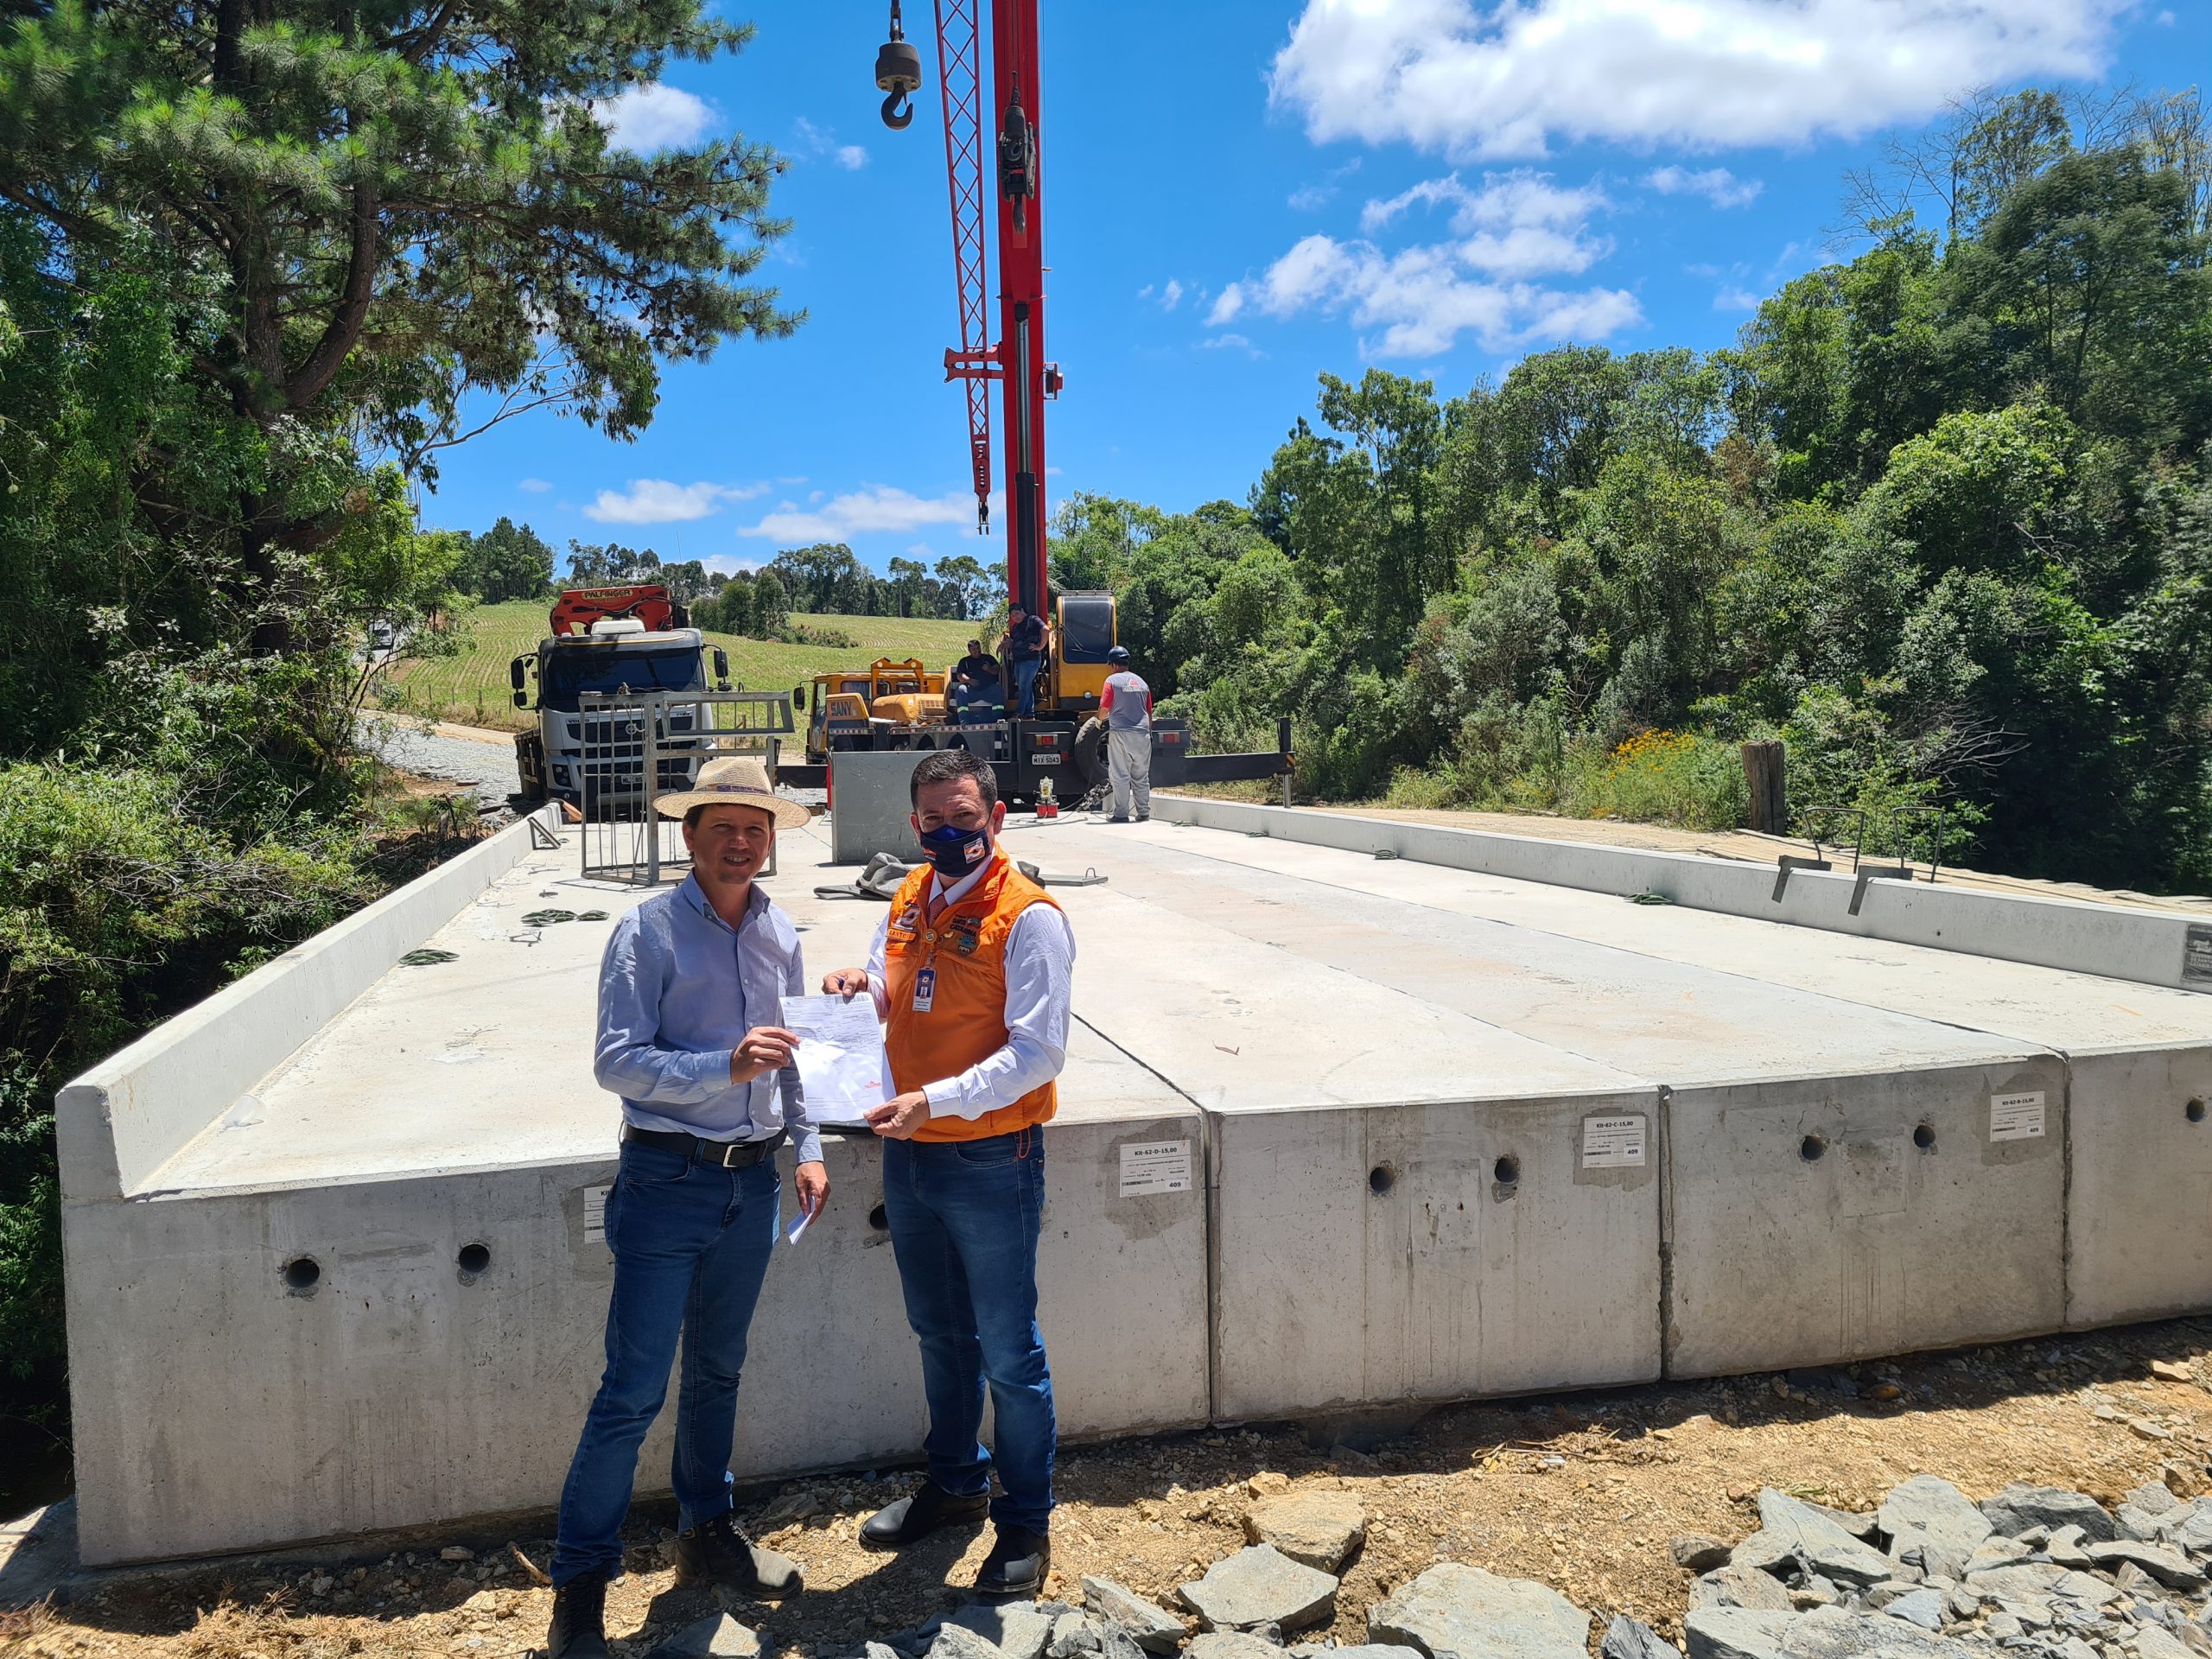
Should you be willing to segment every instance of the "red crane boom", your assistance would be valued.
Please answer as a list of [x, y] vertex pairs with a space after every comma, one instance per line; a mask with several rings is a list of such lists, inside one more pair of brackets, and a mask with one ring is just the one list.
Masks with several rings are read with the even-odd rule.
[[[1060, 390], [1060, 372], [1044, 355], [1039, 0], [936, 0], [938, 49], [942, 86], [960, 341], [944, 353], [947, 379], [964, 381], [968, 402], [969, 454], [980, 532], [988, 528], [992, 467], [989, 381], [1001, 384], [1009, 601], [1043, 615], [1047, 598], [1043, 405]], [[995, 138], [999, 339], [988, 341], [981, 12], [988, 4], [991, 41], [991, 103]], [[887, 93], [882, 111], [887, 124], [902, 129], [912, 118], [905, 100], [919, 86], [919, 54], [905, 41], [899, 0], [892, 0], [890, 41], [879, 53], [876, 84]]]

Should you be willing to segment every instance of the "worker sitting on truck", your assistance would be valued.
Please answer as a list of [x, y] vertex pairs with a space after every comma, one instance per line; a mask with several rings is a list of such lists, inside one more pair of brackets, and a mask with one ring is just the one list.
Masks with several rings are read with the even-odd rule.
[[1046, 643], [1046, 624], [1041, 617], [1030, 615], [1020, 603], [1011, 606], [1004, 646], [1013, 680], [1014, 714], [1025, 720], [1034, 716], [1034, 686], [1041, 667]]
[[950, 674], [948, 702], [957, 717], [971, 711], [982, 719], [994, 720], [1001, 717], [1003, 701], [1000, 669], [996, 659], [983, 652], [981, 639], [969, 639], [967, 654], [955, 664]]
[[1099, 709], [1107, 723], [1108, 760], [1112, 805], [1109, 823], [1129, 823], [1133, 797], [1135, 822], [1149, 819], [1152, 698], [1148, 684], [1131, 670], [1129, 651], [1117, 644], [1106, 653], [1111, 670], [1103, 684]]
[[680, 1524], [671, 1548], [679, 1579], [775, 1598], [803, 1587], [799, 1565], [757, 1545], [734, 1522], [731, 1460], [738, 1389], [748, 1330], [780, 1224], [777, 1148], [791, 1141], [799, 1207], [816, 1215], [829, 1193], [818, 1132], [810, 1121], [793, 1059], [796, 1036], [780, 1025], [780, 998], [807, 992], [799, 938], [791, 921], [753, 880], [772, 856], [778, 829], [807, 823], [807, 809], [776, 795], [759, 759], [725, 756], [702, 765], [692, 789], [657, 799], [660, 814], [680, 818], [693, 868], [680, 887], [650, 896], [616, 921], [602, 959], [595, 1054], [596, 1081], [622, 1101], [619, 1176], [605, 1198], [603, 1228], [614, 1267], [606, 1330], [607, 1365], [561, 1494], [552, 1573], [555, 1599], [547, 1645], [550, 1659], [607, 1659], [603, 1613], [608, 1580], [623, 1565], [622, 1532], [641, 1444], [664, 1402], [680, 1333], [683, 1361], [671, 1469]]

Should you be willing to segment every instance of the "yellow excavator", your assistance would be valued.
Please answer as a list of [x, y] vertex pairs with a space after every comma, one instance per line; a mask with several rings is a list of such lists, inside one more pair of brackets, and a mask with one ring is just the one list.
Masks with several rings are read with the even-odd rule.
[[[965, 723], [957, 721], [947, 695], [948, 670], [929, 670], [920, 659], [877, 659], [866, 670], [831, 671], [794, 690], [794, 702], [808, 710], [806, 755], [810, 766], [824, 766], [836, 752], [970, 747], [998, 763], [1003, 792], [1011, 798], [1033, 798], [1044, 777], [1053, 776], [1063, 798], [1079, 796], [1105, 777], [1105, 727], [1096, 710], [1111, 667], [1107, 654], [1117, 642], [1115, 598], [1109, 593], [1071, 593], [1056, 597], [1048, 619], [1046, 657], [1033, 689], [1034, 717], [1010, 721], [995, 709], [987, 717], [971, 709]], [[1179, 722], [1167, 721], [1163, 736], [1172, 747], [1184, 742]]]

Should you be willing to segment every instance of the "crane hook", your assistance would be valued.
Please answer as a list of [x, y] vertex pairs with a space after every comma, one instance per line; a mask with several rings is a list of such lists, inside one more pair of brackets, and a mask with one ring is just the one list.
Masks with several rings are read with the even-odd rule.
[[887, 94], [880, 108], [884, 124], [895, 131], [906, 129], [914, 118], [910, 98], [921, 86], [921, 62], [918, 50], [905, 40], [899, 0], [891, 0], [889, 13], [889, 39], [878, 51], [874, 84]]

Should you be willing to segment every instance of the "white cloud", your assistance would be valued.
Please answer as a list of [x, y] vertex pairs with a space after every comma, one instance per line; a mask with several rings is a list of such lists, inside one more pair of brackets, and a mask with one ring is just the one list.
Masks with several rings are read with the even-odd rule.
[[693, 93], [655, 81], [627, 90], [612, 100], [594, 106], [594, 117], [607, 130], [610, 143], [641, 154], [692, 144], [705, 136], [715, 124], [718, 114], [712, 105]]
[[1368, 201], [1362, 214], [1362, 228], [1372, 234], [1414, 206], [1453, 207], [1452, 228], [1465, 236], [1458, 256], [1471, 268], [1501, 277], [1524, 278], [1552, 273], [1579, 273], [1611, 252], [1611, 241], [1586, 234], [1588, 217], [1610, 205], [1594, 185], [1567, 189], [1553, 185], [1549, 175], [1525, 168], [1486, 175], [1480, 191], [1469, 190], [1456, 175], [1419, 182], [1395, 198]]
[[711, 516], [726, 502], [741, 501], [766, 493], [766, 485], [732, 486], [705, 480], [684, 486], [659, 479], [632, 479], [626, 493], [604, 489], [582, 512], [595, 522], [624, 524], [646, 524], [690, 521]]
[[1313, 140], [1400, 141], [1466, 157], [1542, 156], [1554, 139], [1710, 147], [1798, 143], [1822, 135], [1853, 137], [1936, 113], [1961, 88], [2035, 75], [2093, 79], [2104, 69], [2112, 26], [2125, 0], [1309, 0], [1272, 67], [1272, 98], [1301, 114]]
[[835, 130], [817, 126], [803, 116], [795, 122], [796, 140], [791, 148], [801, 156], [812, 159], [824, 159], [846, 170], [858, 170], [866, 165], [870, 156], [864, 147], [855, 144], [840, 145], [835, 143]]
[[1206, 338], [1198, 342], [1198, 350], [1229, 350], [1240, 352], [1255, 359], [1265, 359], [1268, 354], [1252, 345], [1247, 337], [1240, 334], [1230, 332]]
[[543, 493], [551, 490], [552, 485], [546, 480], [532, 477], [518, 480], [517, 487], [524, 492], [534, 493]]
[[1716, 295], [1712, 306], [1715, 311], [1757, 311], [1760, 302], [1758, 296], [1743, 287], [1732, 285], [1722, 289]]
[[1302, 311], [1346, 312], [1362, 329], [1381, 329], [1379, 337], [1362, 340], [1362, 349], [1379, 357], [1423, 357], [1449, 351], [1463, 332], [1471, 332], [1484, 350], [1499, 351], [1568, 339], [1599, 340], [1643, 320], [1633, 294], [1604, 288], [1571, 293], [1521, 282], [1470, 280], [1463, 250], [1448, 245], [1418, 246], [1388, 256], [1367, 241], [1341, 243], [1321, 234], [1302, 239], [1271, 267], [1257, 286], [1256, 303], [1275, 316], [1287, 318]]
[[959, 491], [935, 498], [922, 498], [896, 487], [870, 486], [810, 503], [811, 512], [787, 499], [754, 524], [738, 527], [740, 536], [770, 538], [790, 543], [849, 540], [855, 535], [874, 533], [911, 533], [931, 524], [974, 524], [976, 502], [972, 492]]
[[701, 563], [708, 571], [732, 575], [740, 572], [753, 573], [763, 569], [768, 562], [761, 559], [723, 554], [711, 554], [702, 556]]
[[1611, 241], [1592, 232], [1588, 220], [1611, 205], [1597, 186], [1561, 187], [1548, 175], [1526, 168], [1484, 175], [1479, 188], [1468, 186], [1456, 175], [1418, 182], [1395, 197], [1367, 202], [1361, 224], [1369, 233], [1382, 232], [1416, 209], [1447, 209], [1453, 238], [1387, 252], [1368, 239], [1343, 241], [1319, 233], [1300, 239], [1262, 275], [1225, 289], [1210, 321], [1218, 326], [1249, 306], [1281, 319], [1310, 312], [1348, 314], [1358, 327], [1379, 332], [1362, 340], [1363, 350], [1382, 357], [1430, 357], [1450, 351], [1465, 332], [1493, 353], [1573, 338], [1601, 339], [1643, 320], [1633, 294], [1605, 287], [1573, 291], [1545, 285], [1535, 279], [1582, 273], [1611, 252]]
[[1762, 181], [1738, 179], [1725, 167], [1693, 172], [1674, 164], [1656, 170], [1646, 175], [1645, 183], [1663, 195], [1687, 194], [1702, 195], [1717, 208], [1726, 209], [1748, 206], [1764, 191]]
[[1211, 307], [1205, 321], [1208, 327], [1219, 327], [1235, 319], [1243, 310], [1247, 296], [1244, 284], [1234, 282], [1226, 285]]
[[1179, 281], [1171, 278], [1164, 286], [1160, 294], [1160, 303], [1162, 310], [1173, 311], [1184, 296], [1185, 290]]

